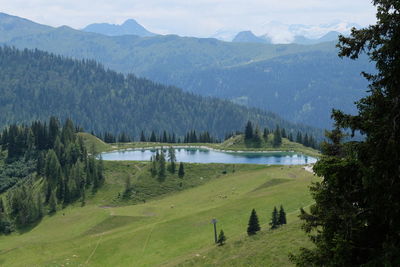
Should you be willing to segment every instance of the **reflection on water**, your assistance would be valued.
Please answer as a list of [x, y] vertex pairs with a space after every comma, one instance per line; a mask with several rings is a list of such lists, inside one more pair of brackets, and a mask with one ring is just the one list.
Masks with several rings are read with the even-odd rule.
[[[175, 148], [176, 157], [178, 162], [203, 163], [215, 163], [248, 164], [266, 164], [289, 165], [299, 165], [311, 163], [316, 163], [316, 158], [293, 152], [282, 152], [260, 153], [252, 153], [248, 152], [244, 153], [226, 152], [217, 151], [205, 149], [191, 148]], [[142, 149], [138, 150], [126, 150], [103, 153], [101, 157], [105, 160], [117, 160], [140, 161], [147, 161], [156, 153], [156, 149]]]

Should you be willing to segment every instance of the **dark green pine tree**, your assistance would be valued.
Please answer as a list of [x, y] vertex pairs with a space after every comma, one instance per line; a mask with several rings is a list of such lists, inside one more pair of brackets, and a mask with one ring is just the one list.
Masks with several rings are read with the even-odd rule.
[[49, 214], [52, 214], [56, 212], [57, 210], [57, 199], [54, 191], [52, 191], [50, 195], [49, 201], [49, 205], [48, 210]]
[[249, 236], [254, 235], [261, 229], [259, 223], [258, 217], [256, 213], [255, 209], [253, 209], [250, 216], [248, 224], [247, 233]]
[[268, 140], [269, 130], [266, 128], [264, 128], [263, 135], [264, 141], [267, 142], [268, 142]]
[[36, 171], [38, 176], [43, 176], [45, 173], [45, 165], [46, 167], [45, 155], [44, 151], [40, 151], [38, 154], [36, 165]]
[[279, 224], [282, 225], [287, 224], [286, 215], [286, 214], [282, 205], [280, 206], [279, 215]]
[[178, 176], [181, 178], [183, 178], [185, 174], [184, 166], [182, 162], [180, 162], [178, 173]]
[[161, 150], [158, 162], [158, 177], [160, 178], [164, 178], [166, 174], [166, 164], [165, 155], [163, 149], [161, 149]]
[[49, 127], [49, 141], [48, 146], [49, 148], [53, 148], [54, 142], [55, 144], [56, 139], [59, 135], [60, 128], [60, 124], [57, 118], [56, 117], [52, 117], [50, 118]]
[[297, 132], [296, 138], [296, 142], [302, 144], [303, 142], [303, 140], [301, 132]]
[[152, 142], [157, 142], [157, 138], [154, 131], [152, 131], [149, 141]]
[[51, 192], [56, 188], [61, 178], [61, 166], [59, 162], [58, 158], [54, 150], [50, 149], [47, 153], [46, 159], [45, 174], [46, 179], [48, 187], [47, 189], [46, 198], [46, 202], [49, 201]]
[[276, 125], [276, 128], [274, 132], [273, 143], [273, 147], [277, 147], [281, 146], [282, 142], [281, 132], [278, 125], [277, 127]]
[[[351, 115], [335, 110], [333, 116], [336, 126], [328, 135], [329, 141], [322, 144], [323, 155], [315, 165], [314, 170], [317, 175], [324, 178], [319, 182], [314, 184], [311, 189], [315, 204], [311, 206], [309, 213], [302, 210], [301, 217], [304, 221], [303, 229], [308, 233], [315, 246], [302, 249], [300, 254], [291, 258], [299, 266], [399, 266], [400, 260], [400, 181], [400, 51], [400, 5], [398, 0], [374, 0], [373, 4], [377, 7], [376, 23], [360, 30], [353, 29], [350, 37], [339, 36], [340, 56], [355, 59], [365, 52], [376, 68], [373, 74], [363, 74], [371, 84], [367, 95], [357, 102], [358, 114]], [[352, 133], [359, 132], [364, 136], [356, 140], [345, 141], [342, 129], [351, 129]]]
[[276, 206], [275, 206], [272, 213], [270, 225], [271, 227], [271, 229], [275, 229], [279, 227], [280, 224], [278, 212]]
[[150, 160], [151, 162], [150, 168], [150, 172], [153, 178], [154, 177], [157, 175], [157, 164], [156, 157], [154, 156], [152, 156]]
[[253, 139], [254, 129], [253, 131], [253, 126], [251, 122], [252, 121], [248, 121], [245, 128], [245, 141], [248, 141]]
[[283, 138], [287, 138], [286, 132], [285, 128], [282, 128], [281, 133], [281, 137]]
[[262, 147], [263, 142], [263, 138], [261, 137], [261, 133], [258, 127], [257, 126], [253, 135], [253, 139], [254, 147], [260, 148], [261, 147]]
[[223, 246], [224, 245], [227, 238], [226, 237], [223, 230], [221, 228], [221, 230], [218, 236], [217, 243], [219, 246]]
[[165, 130], [163, 131], [162, 142], [164, 143], [168, 143], [168, 139], [166, 131]]
[[146, 142], [146, 137], [143, 130], [142, 132], [141, 130], [140, 141], [141, 142]]
[[171, 146], [168, 150], [168, 160], [170, 163], [169, 168], [168, 166], [168, 170], [172, 173], [175, 173], [176, 169], [176, 160], [175, 149]]

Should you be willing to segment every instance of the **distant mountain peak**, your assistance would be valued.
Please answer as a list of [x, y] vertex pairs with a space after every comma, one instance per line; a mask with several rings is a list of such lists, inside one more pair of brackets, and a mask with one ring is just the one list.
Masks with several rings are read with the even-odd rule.
[[248, 31], [242, 31], [237, 34], [233, 39], [232, 42], [251, 43], [270, 43], [270, 40], [266, 39], [265, 38], [256, 36], [252, 31], [246, 30]]
[[152, 36], [156, 35], [146, 29], [141, 25], [134, 19], [129, 19], [120, 25], [116, 24], [102, 23], [97, 23], [91, 24], [87, 26], [81, 30], [88, 32], [92, 32], [110, 36], [131, 35], [135, 35], [143, 37]]
[[135, 26], [137, 25], [142, 26], [134, 19], [128, 19], [122, 24], [120, 25], [123, 26]]

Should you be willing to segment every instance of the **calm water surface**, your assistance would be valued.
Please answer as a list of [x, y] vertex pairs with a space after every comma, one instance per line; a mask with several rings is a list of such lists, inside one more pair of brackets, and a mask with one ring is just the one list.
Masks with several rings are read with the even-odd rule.
[[[248, 152], [244, 153], [232, 152], [225, 152], [210, 150], [201, 148], [175, 148], [176, 157], [178, 162], [201, 163], [216, 163], [239, 164], [261, 164], [284, 165], [299, 165], [312, 163], [316, 163], [316, 158], [293, 152], [280, 152], [260, 153]], [[156, 153], [156, 149], [145, 149], [141, 150], [125, 150], [102, 153], [103, 160], [111, 160], [116, 161], [120, 160], [131, 161], [146, 161], [150, 160], [150, 157]]]

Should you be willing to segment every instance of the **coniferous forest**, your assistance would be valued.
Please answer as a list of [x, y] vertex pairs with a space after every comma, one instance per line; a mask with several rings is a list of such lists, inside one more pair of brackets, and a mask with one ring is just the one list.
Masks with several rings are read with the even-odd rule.
[[103, 184], [104, 180], [102, 160], [97, 160], [94, 155], [90, 155], [81, 137], [76, 134], [79, 129], [75, 127], [72, 121], [68, 118], [62, 126], [57, 118], [51, 117], [48, 123], [35, 120], [30, 126], [14, 124], [4, 129], [0, 136], [1, 155], [0, 176], [0, 193], [6, 192], [4, 196], [0, 198], [0, 232], [9, 233], [17, 227], [23, 227], [38, 221], [46, 214], [54, 213], [59, 208], [79, 200], [84, 206], [86, 192], [96, 193], [97, 189]]
[[95, 61], [87, 60], [73, 60], [36, 50], [19, 50], [3, 46], [0, 50], [0, 92], [2, 96], [0, 100], [0, 127], [20, 122], [30, 122], [37, 119], [46, 120], [51, 116], [56, 116], [65, 120], [67, 115], [87, 131], [92, 131], [97, 135], [108, 132], [114, 135], [125, 133], [138, 139], [142, 130], [147, 137], [155, 130], [158, 139], [163, 130], [183, 137], [191, 128], [201, 133], [207, 131], [211, 135], [221, 139], [228, 133], [240, 129], [249, 119], [256, 124], [272, 128], [277, 124], [288, 129], [299, 130], [322, 138], [322, 131], [313, 128], [290, 123], [282, 119], [278, 115], [256, 109], [249, 109], [224, 100], [197, 96], [173, 87], [168, 87], [131, 75], [125, 75], [106, 69]]

